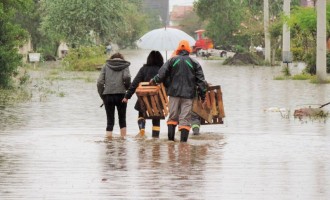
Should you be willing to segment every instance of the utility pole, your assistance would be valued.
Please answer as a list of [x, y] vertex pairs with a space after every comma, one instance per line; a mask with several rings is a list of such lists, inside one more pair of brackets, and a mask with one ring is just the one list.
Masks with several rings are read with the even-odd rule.
[[[292, 55], [290, 49], [290, 29], [287, 24], [288, 23], [284, 23], [283, 26], [283, 31], [282, 36], [283, 40], [282, 49], [282, 59], [283, 63], [286, 63], [288, 68], [289, 63], [293, 62], [292, 61]], [[283, 5], [283, 9], [284, 15], [289, 17], [290, 15], [290, 8], [291, 0], [284, 0]]]
[[327, 52], [326, 45], [326, 0], [318, 0], [316, 4], [317, 4], [317, 49], [316, 54], [317, 52], [316, 61], [316, 74], [318, 79], [322, 82], [326, 81], [327, 77], [326, 66], [326, 50]]
[[264, 26], [265, 44], [265, 60], [266, 62], [270, 62], [271, 60], [271, 51], [270, 46], [271, 46], [270, 42], [269, 25], [269, 0], [264, 0]]

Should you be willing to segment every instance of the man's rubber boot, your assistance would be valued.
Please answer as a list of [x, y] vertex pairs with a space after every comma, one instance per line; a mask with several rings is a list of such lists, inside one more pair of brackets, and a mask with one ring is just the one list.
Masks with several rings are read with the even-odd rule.
[[159, 138], [160, 128], [161, 127], [157, 125], [153, 125], [152, 130], [152, 138]]
[[181, 129], [181, 135], [180, 142], [187, 142], [189, 134], [189, 130], [185, 129]]
[[174, 141], [175, 136], [175, 132], [176, 126], [174, 125], [168, 125], [168, 140], [170, 140]]
[[199, 135], [200, 133], [199, 127], [194, 127], [193, 130], [193, 135]]

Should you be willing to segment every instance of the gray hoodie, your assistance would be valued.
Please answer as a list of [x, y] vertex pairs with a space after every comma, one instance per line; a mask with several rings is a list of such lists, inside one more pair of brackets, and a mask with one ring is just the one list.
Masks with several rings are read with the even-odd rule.
[[111, 94], [125, 94], [126, 90], [126, 88], [128, 88], [131, 83], [131, 77], [129, 69], [130, 63], [130, 62], [123, 60], [119, 58], [114, 58], [116, 59], [111, 59], [106, 61], [106, 63], [103, 67], [97, 81], [97, 85], [98, 93], [102, 99], [102, 95]]

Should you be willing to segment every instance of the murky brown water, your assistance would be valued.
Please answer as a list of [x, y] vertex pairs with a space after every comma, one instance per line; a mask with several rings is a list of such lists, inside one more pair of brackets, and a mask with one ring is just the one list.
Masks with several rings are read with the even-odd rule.
[[[99, 72], [83, 73], [72, 72], [59, 75], [70, 79], [47, 81], [40, 79], [34, 83], [32, 102], [11, 106], [0, 106], [0, 199], [162, 199], [288, 199], [330, 199], [330, 120], [307, 119], [301, 120], [292, 118], [294, 109], [309, 104], [322, 104], [330, 101], [330, 85], [311, 84], [306, 81], [277, 81], [272, 78], [281, 74], [281, 67], [255, 67], [225, 66], [219, 65], [219, 61], [201, 61], [208, 82], [222, 86], [226, 117], [223, 125], [212, 125], [202, 126], [202, 136], [190, 136], [187, 144], [167, 142], [165, 121], [161, 125], [161, 140], [151, 140], [151, 121], [146, 122], [148, 139], [142, 140], [134, 138], [138, 131], [136, 123], [137, 113], [134, 109], [135, 95], [128, 105], [128, 139], [122, 140], [116, 137], [110, 142], [104, 142], [105, 110], [99, 107], [101, 102], [97, 94], [95, 81]], [[131, 71], [133, 77], [144, 62], [148, 52], [142, 51], [127, 51], [124, 56], [132, 62]], [[271, 112], [276, 107], [291, 110], [287, 118], [283, 112]], [[33, 73], [32, 77], [44, 77], [39, 73]], [[118, 126], [115, 126], [115, 135], [118, 136]], [[51, 92], [47, 91], [48, 86], [52, 88]]]

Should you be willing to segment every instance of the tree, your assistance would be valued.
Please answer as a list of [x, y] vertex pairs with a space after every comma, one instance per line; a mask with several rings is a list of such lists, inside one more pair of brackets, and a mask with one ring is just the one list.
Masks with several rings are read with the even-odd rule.
[[[194, 7], [200, 19], [207, 23], [207, 28], [206, 28], [208, 36], [214, 40], [217, 44], [228, 44], [230, 45], [237, 44], [244, 47], [248, 47], [251, 45], [264, 45], [263, 16], [263, 1], [257, 0], [216, 0], [218, 1], [210, 0], [200, 0], [195, 2]], [[281, 15], [283, 6], [283, 0], [273, 0], [269, 2], [269, 13], [270, 23], [276, 22]], [[299, 5], [300, 0], [291, 0], [291, 6]]]
[[206, 33], [209, 37], [213, 39], [215, 43], [219, 44], [228, 45], [226, 44], [232, 45], [235, 40], [235, 34], [239, 30], [240, 24], [243, 18], [242, 11], [241, 1], [223, 0], [213, 1], [215, 0], [200, 0], [194, 2], [194, 7], [198, 16], [199, 16], [201, 20], [207, 22]]
[[126, 36], [132, 36], [128, 34], [131, 30], [132, 25], [128, 20], [133, 18], [126, 17], [132, 14], [136, 14], [136, 18], [139, 17], [137, 12], [132, 12], [135, 8], [137, 10], [138, 0], [134, 1], [124, 0], [119, 1], [99, 0], [90, 1], [80, 0], [71, 1], [63, 0], [59, 0], [55, 1], [51, 0], [44, 0], [42, 3], [42, 8], [45, 12], [42, 21], [42, 28], [45, 33], [61, 38], [72, 44], [79, 45], [94, 44], [95, 40], [104, 43], [108, 42], [110, 40], [114, 42], [122, 40], [129, 40], [132, 38], [123, 38], [123, 33]]
[[[317, 31], [317, 18], [316, 9], [309, 7], [296, 7], [291, 10], [290, 17], [284, 17], [283, 20], [289, 25], [291, 33], [295, 37], [291, 37], [291, 52], [292, 50], [294, 60], [303, 61], [307, 63], [306, 71], [309, 73], [314, 74], [316, 73], [316, 53]], [[326, 4], [326, 23], [327, 23], [326, 27], [330, 27], [330, 4]], [[278, 34], [278, 30], [282, 27], [277, 25], [271, 28], [273, 33], [272, 37], [278, 39], [281, 35]], [[326, 34], [329, 38], [330, 33], [330, 29], [326, 29]], [[326, 43], [326, 41], [323, 42]]]
[[30, 37], [33, 50], [40, 53], [45, 56], [50, 55], [55, 56], [57, 52], [57, 50], [59, 43], [58, 39], [54, 38], [52, 38], [50, 34], [45, 34], [40, 30], [41, 22], [41, 18], [43, 11], [40, 6], [41, 6], [41, 1], [39, 0], [32, 0], [32, 2], [29, 6], [27, 10], [24, 10], [24, 12], [18, 12], [16, 13], [15, 22], [21, 25], [21, 27], [28, 31]]
[[183, 18], [179, 23], [180, 28], [185, 32], [190, 35], [193, 36], [197, 33], [194, 32], [199, 29], [204, 29], [205, 27], [205, 23], [201, 22], [198, 17], [196, 13], [193, 11], [191, 12], [190, 12], [186, 15]]
[[132, 46], [136, 42], [134, 41], [138, 40], [142, 33], [146, 32], [148, 29], [148, 25], [147, 21], [148, 17], [147, 15], [141, 14], [140, 10], [142, 10], [142, 6], [140, 7], [139, 8], [139, 4], [134, 3], [136, 4], [131, 3], [126, 5], [126, 9], [127, 9], [126, 13], [124, 16], [124, 20], [126, 23], [126, 25], [124, 29], [120, 29], [118, 33], [117, 33], [119, 36], [117, 42], [118, 45], [124, 48], [128, 46]]
[[17, 68], [21, 63], [22, 59], [18, 52], [18, 47], [23, 44], [23, 43], [27, 38], [27, 32], [22, 29], [19, 25], [13, 23], [15, 13], [20, 11], [24, 11], [31, 2], [32, 1], [26, 0], [7, 0], [4, 2], [0, 2], [0, 87], [6, 87], [10, 86], [11, 82], [10, 83], [11, 77]]

